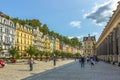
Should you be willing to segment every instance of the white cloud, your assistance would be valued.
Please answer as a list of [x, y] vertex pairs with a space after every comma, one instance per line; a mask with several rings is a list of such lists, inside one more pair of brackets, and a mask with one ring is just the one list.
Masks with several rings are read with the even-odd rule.
[[95, 7], [93, 7], [92, 11], [89, 13], [84, 14], [84, 18], [91, 19], [92, 19], [95, 24], [101, 26], [107, 25], [106, 24], [106, 23], [109, 19], [109, 17], [113, 14], [113, 10], [115, 10], [117, 6], [117, 2], [120, 1], [120, 0], [110, 0], [106, 2], [105, 2], [102, 4], [96, 4]]
[[92, 34], [94, 35], [98, 35], [98, 32], [93, 32]]
[[73, 21], [71, 22], [70, 23], [70, 24], [72, 27], [81, 28], [80, 24], [81, 26], [81, 22], [79, 21]]
[[101, 33], [95, 32], [93, 32], [92, 35], [96, 37], [96, 39], [97, 41]]

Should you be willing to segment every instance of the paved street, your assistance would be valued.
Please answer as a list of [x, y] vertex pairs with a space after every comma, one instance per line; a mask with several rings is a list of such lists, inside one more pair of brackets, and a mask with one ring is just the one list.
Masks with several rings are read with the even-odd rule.
[[77, 62], [73, 62], [71, 63], [70, 63], [61, 67], [55, 68], [54, 69], [41, 73], [33, 75], [35, 76], [28, 77], [22, 80], [120, 80], [120, 67], [111, 65], [112, 64], [109, 64], [102, 62], [97, 63], [92, 69], [91, 66], [88, 64], [86, 64], [84, 68], [81, 68], [79, 63]]
[[47, 62], [43, 61], [39, 61], [35, 64], [33, 66], [33, 71], [29, 71], [29, 64], [28, 66], [27, 62], [18, 63], [14, 64], [7, 64], [4, 68], [0, 68], [0, 80], [20, 80], [29, 76], [32, 76], [39, 73], [45, 72], [45, 71], [53, 69], [53, 68], [61, 66], [65, 64], [67, 64], [74, 61], [75, 60], [70, 60], [67, 59], [63, 60], [59, 60], [55, 63], [58, 64], [54, 67], [53, 65], [53, 61], [49, 61]]

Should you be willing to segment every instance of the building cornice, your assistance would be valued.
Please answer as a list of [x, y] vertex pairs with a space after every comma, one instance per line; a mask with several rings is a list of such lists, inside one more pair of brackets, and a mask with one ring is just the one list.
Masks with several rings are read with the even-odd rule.
[[114, 28], [116, 28], [119, 23], [120, 14], [120, 1], [118, 2], [119, 4], [119, 5], [118, 5], [116, 10], [114, 11], [112, 12], [114, 12], [112, 16], [111, 18], [110, 16], [110, 19], [107, 24], [100, 36], [96, 44], [96, 47], [98, 47], [107, 36], [111, 33]]

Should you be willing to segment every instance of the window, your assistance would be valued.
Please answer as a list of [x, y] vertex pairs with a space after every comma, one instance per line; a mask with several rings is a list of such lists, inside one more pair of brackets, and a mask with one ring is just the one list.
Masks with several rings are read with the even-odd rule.
[[2, 26], [0, 26], [0, 32], [2, 32]]
[[19, 36], [19, 32], [17, 32], [17, 36]]
[[21, 36], [22, 38], [22, 34], [21, 32]]
[[86, 44], [86, 42], [83, 43]]
[[22, 43], [22, 38], [21, 40], [21, 45]]
[[89, 45], [88, 48], [91, 48]]
[[24, 38], [26, 38], [26, 34], [24, 34]]
[[11, 22], [10, 21], [10, 26], [14, 27], [13, 26], [13, 23]]
[[18, 51], [19, 50], [19, 46], [17, 46]]
[[2, 18], [0, 16], [0, 22], [2, 22]]
[[90, 42], [87, 43], [90, 44]]
[[26, 44], [26, 40], [24, 40], [24, 44]]
[[17, 37], [17, 43], [19, 43], [19, 39]]
[[6, 24], [6, 20], [4, 20], [4, 24]]
[[12, 38], [12, 43], [14, 43], [14, 38]]
[[3, 40], [3, 36], [1, 34], [0, 39], [2, 42]]
[[30, 40], [32, 40], [32, 36], [31, 35]]
[[5, 32], [6, 34], [10, 34], [10, 30], [7, 28], [5, 28]]

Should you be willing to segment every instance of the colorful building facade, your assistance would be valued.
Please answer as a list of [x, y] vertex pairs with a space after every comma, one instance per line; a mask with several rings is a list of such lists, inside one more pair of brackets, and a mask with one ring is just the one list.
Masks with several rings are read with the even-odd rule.
[[43, 51], [44, 49], [44, 45], [43, 34], [44, 33], [40, 32], [39, 27], [35, 27], [37, 28], [34, 28], [33, 32], [34, 38], [34, 43], [35, 49], [36, 47], [39, 51]]
[[33, 43], [34, 36], [33, 35], [33, 30], [31, 26], [27, 25], [24, 26], [18, 23], [15, 24], [16, 29], [15, 34], [15, 45], [19, 51], [20, 55], [22, 56], [26, 56], [27, 54], [26, 55], [25, 50], [29, 47], [27, 46], [33, 45], [34, 41]]

